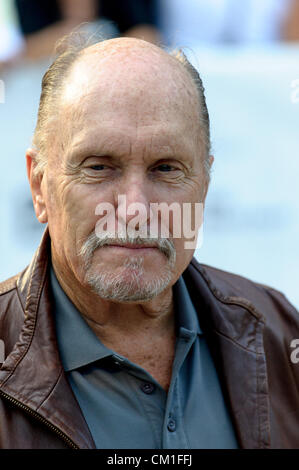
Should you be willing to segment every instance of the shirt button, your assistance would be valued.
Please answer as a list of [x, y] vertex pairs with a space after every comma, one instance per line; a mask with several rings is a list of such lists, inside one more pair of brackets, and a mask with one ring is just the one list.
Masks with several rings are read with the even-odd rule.
[[143, 383], [140, 388], [141, 388], [142, 391], [146, 394], [152, 394], [154, 392], [155, 388], [154, 384], [150, 383]]
[[167, 428], [170, 432], [174, 432], [176, 429], [176, 423], [173, 419], [169, 419], [168, 423]]
[[113, 354], [112, 358], [115, 365], [119, 366], [125, 361], [119, 357], [120, 356], [114, 355]]

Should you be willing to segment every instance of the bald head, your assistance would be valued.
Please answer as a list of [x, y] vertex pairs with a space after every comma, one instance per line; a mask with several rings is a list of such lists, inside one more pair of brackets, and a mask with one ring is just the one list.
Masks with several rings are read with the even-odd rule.
[[109, 83], [112, 90], [124, 83], [128, 94], [135, 94], [146, 93], [154, 95], [158, 88], [170, 89], [174, 95], [174, 101], [184, 99], [188, 94], [197, 105], [198, 97], [195, 85], [186, 69], [174, 58], [161, 49], [145, 41], [131, 38], [117, 38], [98, 43], [83, 50], [72, 65], [65, 78], [61, 95], [62, 103], [73, 102], [74, 98], [89, 93], [92, 89], [101, 88], [109, 93]]
[[[70, 45], [62, 52], [58, 56], [46, 73], [43, 80], [38, 120], [33, 142], [37, 150], [37, 172], [42, 171], [47, 162], [49, 144], [53, 149], [53, 138], [58, 139], [57, 129], [61, 128], [56, 122], [63, 115], [69, 125], [68, 134], [76, 132], [75, 128], [70, 128], [71, 117], [75, 115], [79, 116], [87, 105], [93, 115], [91, 108], [101, 106], [107, 112], [111, 103], [118, 106], [118, 112], [125, 117], [128, 112], [133, 116], [134, 110], [138, 110], [135, 115], [136, 122], [144, 121], [145, 125], [156, 119], [170, 120], [170, 111], [183, 113], [187, 125], [197, 127], [206, 163], [208, 158], [210, 145], [209, 134], [209, 122], [201, 80], [198, 74], [182, 53], [169, 54], [160, 48], [145, 41], [131, 38], [117, 38], [94, 44], [88, 47]], [[89, 99], [94, 95], [94, 100]]]

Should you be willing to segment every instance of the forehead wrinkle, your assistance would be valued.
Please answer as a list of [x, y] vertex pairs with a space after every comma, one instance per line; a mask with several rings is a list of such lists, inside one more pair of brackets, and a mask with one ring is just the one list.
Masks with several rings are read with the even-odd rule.
[[134, 130], [136, 136], [146, 128], [150, 128], [161, 123], [164, 131], [166, 125], [170, 128], [178, 125], [187, 130], [192, 128], [196, 129], [199, 121], [198, 116], [194, 114], [194, 100], [190, 100], [188, 104], [183, 100], [179, 100], [180, 90], [173, 93], [163, 93], [164, 96], [158, 93], [150, 92], [149, 96], [145, 96], [142, 89], [137, 92], [133, 89], [132, 93], [127, 87], [125, 93], [117, 93], [113, 97], [113, 91], [109, 86], [102, 91], [96, 90], [91, 101], [91, 93], [86, 94], [77, 101], [64, 106], [64, 117], [71, 134], [76, 133], [78, 129], [87, 128], [95, 128], [99, 132], [105, 125], [106, 122], [109, 127], [109, 121], [113, 127], [113, 121], [117, 115], [118, 128], [124, 127], [124, 132], [132, 133]]
[[68, 140], [64, 140], [64, 146], [66, 151], [64, 155], [65, 162], [78, 162], [83, 158], [93, 155], [105, 155], [126, 160], [129, 158], [138, 156], [143, 162], [157, 160], [163, 158], [172, 158], [181, 160], [187, 162], [192, 165], [194, 152], [201, 158], [201, 152], [196, 140], [179, 136], [188, 132], [188, 127], [186, 122], [185, 130], [172, 124], [168, 124], [166, 128], [157, 127], [156, 125], [141, 126], [140, 128], [132, 128], [127, 126], [123, 128], [118, 127], [114, 128], [108, 122], [107, 124], [100, 122], [97, 125], [93, 119], [90, 125], [83, 127], [79, 120], [74, 127], [68, 122], [67, 129]]
[[[68, 156], [73, 154], [77, 156], [88, 152], [99, 153], [105, 152], [121, 156], [142, 153], [145, 148], [148, 154], [157, 154], [167, 156], [172, 156], [185, 153], [190, 154], [194, 149], [194, 143], [192, 139], [181, 139], [179, 132], [184, 131], [181, 126], [179, 127], [173, 124], [168, 124], [167, 128], [156, 124], [136, 127], [127, 126], [114, 128], [110, 123], [104, 123], [100, 121], [97, 125], [93, 120], [92, 123], [85, 128], [78, 122], [79, 133], [73, 132], [74, 137], [69, 148]], [[185, 130], [188, 131], [187, 124]]]

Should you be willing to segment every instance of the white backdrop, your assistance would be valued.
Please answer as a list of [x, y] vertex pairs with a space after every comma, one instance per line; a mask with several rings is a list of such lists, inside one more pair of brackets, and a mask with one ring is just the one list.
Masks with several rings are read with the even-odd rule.
[[215, 160], [207, 202], [204, 229], [204, 242], [202, 248], [196, 252], [196, 257], [201, 261], [273, 286], [283, 291], [298, 308], [299, 304], [299, 146], [299, 95], [292, 86], [293, 81], [299, 79], [299, 46], [269, 46], [255, 48], [219, 48], [196, 49], [189, 57], [201, 72], [206, 88], [207, 103], [210, 111], [213, 149]]

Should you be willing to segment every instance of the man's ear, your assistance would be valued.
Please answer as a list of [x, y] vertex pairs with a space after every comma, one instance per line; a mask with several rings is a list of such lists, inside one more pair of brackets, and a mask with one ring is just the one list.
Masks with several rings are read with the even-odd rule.
[[37, 165], [36, 161], [37, 151], [31, 148], [27, 150], [26, 155], [27, 175], [29, 180], [35, 213], [37, 218], [40, 223], [47, 223], [48, 221], [47, 212], [44, 198], [43, 187], [42, 183], [44, 174], [40, 173], [36, 174], [34, 171]]

